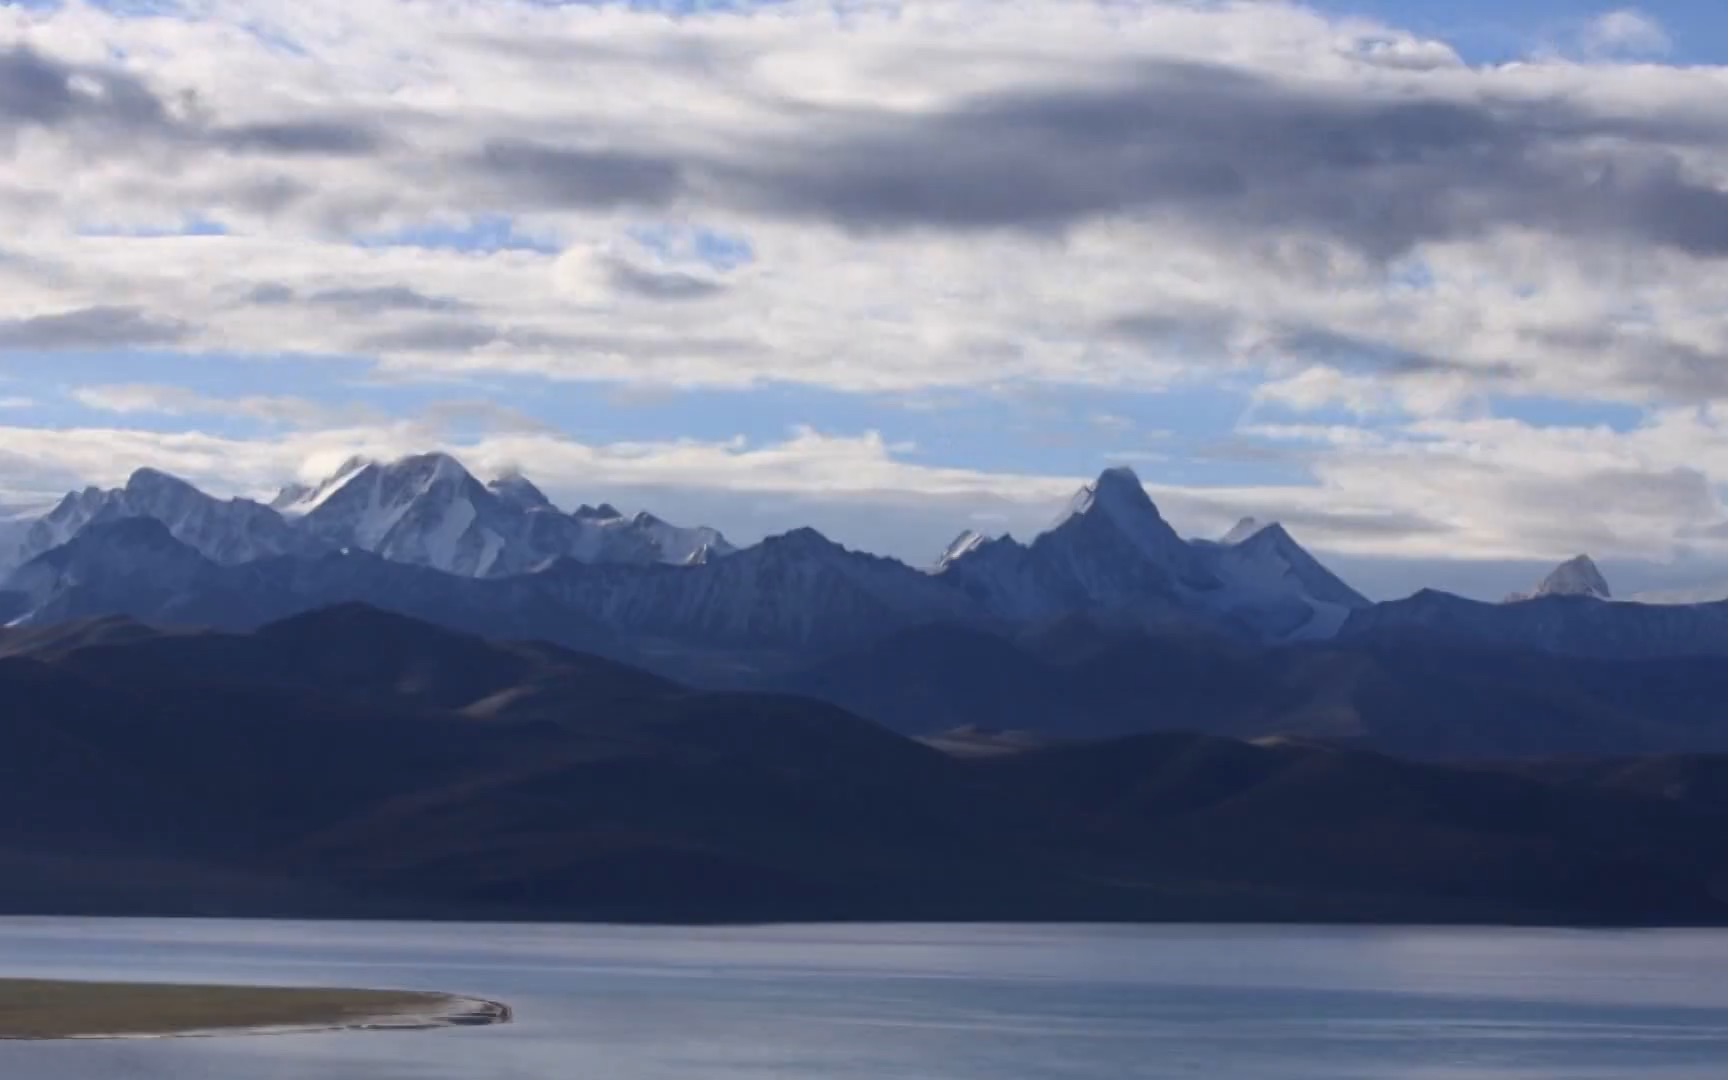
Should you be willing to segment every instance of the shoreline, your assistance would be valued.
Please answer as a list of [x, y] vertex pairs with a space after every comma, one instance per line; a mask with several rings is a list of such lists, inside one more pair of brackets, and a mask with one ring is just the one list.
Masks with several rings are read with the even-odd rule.
[[514, 1011], [502, 1002], [437, 992], [241, 986], [207, 986], [0, 979], [0, 1042], [111, 1041], [241, 1037], [369, 1031], [416, 1031], [509, 1024]]

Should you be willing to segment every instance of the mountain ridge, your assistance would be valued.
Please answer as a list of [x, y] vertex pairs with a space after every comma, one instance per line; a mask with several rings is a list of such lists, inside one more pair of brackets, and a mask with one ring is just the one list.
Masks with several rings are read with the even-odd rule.
[[[489, 634], [535, 632], [704, 679], [768, 668], [787, 670], [923, 623], [957, 623], [1011, 636], [1078, 617], [1152, 632], [1226, 636], [1257, 643], [1415, 641], [1611, 658], [1728, 654], [1728, 605], [1651, 607], [1614, 601], [1595, 565], [1583, 556], [1559, 567], [1530, 600], [1490, 606], [1427, 590], [1403, 600], [1372, 604], [1302, 547], [1282, 524], [1244, 521], [1222, 541], [1181, 539], [1131, 469], [1111, 468], [1080, 490], [1050, 529], [1027, 542], [964, 532], [929, 570], [843, 548], [811, 529], [797, 529], [738, 550], [713, 529], [675, 527], [646, 511], [627, 517], [609, 504], [563, 513], [519, 471], [482, 483], [450, 454], [423, 454], [386, 463], [351, 458], [320, 484], [284, 489], [275, 509], [244, 499], [218, 500], [156, 470], [138, 470], [122, 490], [73, 492], [29, 530], [43, 550], [0, 580], [0, 622], [38, 623], [109, 613], [237, 629], [327, 604], [362, 601]], [[161, 535], [117, 526], [133, 517], [153, 520], [200, 558], [173, 551]], [[162, 561], [147, 584], [127, 580], [153, 559]]]
[[834, 920], [1454, 922], [1647, 925], [1728, 923], [1718, 882], [1728, 869], [1728, 758], [1459, 766], [1399, 760], [1317, 739], [1238, 741], [1193, 732], [1156, 733], [1092, 742], [997, 739], [991, 753], [948, 754], [819, 701], [783, 693], [707, 693], [545, 643], [488, 640], [349, 604], [239, 633], [172, 634], [124, 623], [90, 624], [60, 636], [0, 630], [0, 911], [8, 912], [718, 922]]

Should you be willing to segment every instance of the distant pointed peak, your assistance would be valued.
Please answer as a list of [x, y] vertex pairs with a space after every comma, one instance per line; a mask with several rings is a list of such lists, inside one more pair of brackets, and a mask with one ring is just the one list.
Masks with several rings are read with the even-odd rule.
[[1075, 519], [1085, 519], [1099, 513], [1132, 532], [1149, 527], [1162, 531], [1168, 528], [1137, 474], [1126, 466], [1107, 469], [1093, 482], [1081, 488], [1071, 499], [1064, 513], [1056, 522], [1054, 527], [1059, 527]]
[[454, 456], [441, 450], [406, 456], [388, 467], [393, 470], [428, 470], [435, 476], [471, 476], [466, 467]]
[[346, 459], [333, 471], [314, 483], [301, 484], [297, 483], [289, 485], [284, 491], [294, 488], [303, 488], [309, 493], [328, 489], [341, 484], [366, 468], [377, 464], [376, 460], [363, 455], [353, 455]]
[[507, 470], [488, 482], [487, 487], [492, 493], [510, 504], [522, 509], [549, 509], [554, 505], [545, 494], [518, 470]]
[[840, 550], [839, 545], [814, 528], [806, 526], [764, 540], [764, 546], [799, 551]]
[[640, 527], [655, 527], [664, 525], [665, 521], [646, 511], [641, 511], [632, 519], [634, 525]]
[[1096, 507], [1146, 509], [1156, 510], [1139, 477], [1130, 467], [1122, 466], [1104, 470], [1096, 480], [1080, 489], [1070, 501], [1069, 516], [1087, 513]]
[[169, 487], [176, 488], [188, 488], [192, 485], [178, 477], [151, 467], [143, 467], [135, 470], [129, 477], [126, 488], [133, 491], [144, 489]]
[[1223, 541], [1224, 546], [1240, 547], [1246, 545], [1260, 548], [1298, 546], [1294, 539], [1279, 521], [1264, 522], [1251, 517], [1246, 518], [1228, 533]]
[[1231, 546], [1242, 543], [1261, 532], [1265, 526], [1258, 518], [1251, 516], [1245, 516], [1224, 535], [1221, 541], [1223, 544]]
[[272, 508], [289, 517], [301, 517], [316, 509], [367, 470], [378, 468], [377, 461], [364, 456], [356, 455], [348, 458], [334, 471], [316, 484], [295, 483], [285, 486], [271, 504]]
[[612, 521], [622, 519], [623, 515], [609, 503], [602, 503], [597, 507], [584, 504], [575, 511], [572, 516], [582, 520], [603, 521]]
[[1535, 591], [1535, 596], [1586, 596], [1604, 600], [1612, 599], [1612, 592], [1606, 580], [1592, 559], [1587, 555], [1579, 555], [1563, 563], [1547, 576]]

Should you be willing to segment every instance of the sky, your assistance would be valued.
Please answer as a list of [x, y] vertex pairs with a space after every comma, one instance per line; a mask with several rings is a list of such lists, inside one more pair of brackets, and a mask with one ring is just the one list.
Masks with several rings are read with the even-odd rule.
[[170, 470], [217, 494], [256, 496], [327, 473], [346, 457], [451, 449], [480, 474], [520, 468], [565, 506], [602, 501], [720, 527], [739, 542], [811, 523], [845, 544], [928, 564], [961, 529], [1029, 536], [1047, 525], [1075, 487], [1108, 466], [1132, 465], [1180, 532], [1214, 537], [1245, 516], [1279, 521], [1371, 596], [1433, 586], [1497, 597], [1579, 551], [1596, 555], [1622, 592], [1728, 580], [1728, 4], [1670, 0], [1631, 8], [1555, 1], [867, 0], [620, 4], [471, 0], [131, 0], [0, 6], [0, 507], [36, 507], [75, 487], [116, 485], [140, 465]]

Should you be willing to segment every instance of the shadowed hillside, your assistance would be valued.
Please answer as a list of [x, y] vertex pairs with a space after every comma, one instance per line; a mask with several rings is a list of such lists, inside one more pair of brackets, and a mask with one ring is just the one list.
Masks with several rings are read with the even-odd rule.
[[[0, 906], [7, 910], [646, 919], [1340, 919], [1663, 922], [1723, 922], [1720, 873], [1728, 864], [1728, 801], [1714, 765], [1687, 761], [1470, 769], [1418, 764], [1312, 741], [1243, 742], [1186, 733], [1053, 745], [976, 733], [952, 756], [808, 697], [699, 691], [552, 645], [494, 643], [362, 607], [345, 605], [240, 634], [165, 632], [115, 619], [0, 634]], [[1124, 664], [1070, 633], [1067, 663]], [[1229, 673], [1188, 663], [1196, 699]], [[1667, 777], [1695, 776], [1682, 799]], [[1244, 689], [1246, 703], [1280, 689]]]

